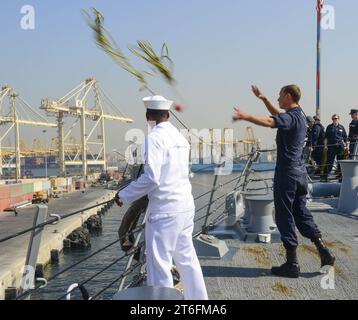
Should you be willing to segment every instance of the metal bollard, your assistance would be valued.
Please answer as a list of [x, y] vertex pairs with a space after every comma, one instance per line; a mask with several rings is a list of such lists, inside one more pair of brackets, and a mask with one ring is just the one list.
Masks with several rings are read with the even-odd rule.
[[260, 233], [270, 233], [275, 227], [272, 214], [274, 205], [272, 196], [253, 196], [245, 198], [248, 202], [251, 215], [251, 220], [248, 229], [249, 232]]
[[343, 177], [338, 206], [338, 211], [341, 212], [351, 214], [358, 214], [358, 160], [343, 160], [339, 161], [342, 171]]

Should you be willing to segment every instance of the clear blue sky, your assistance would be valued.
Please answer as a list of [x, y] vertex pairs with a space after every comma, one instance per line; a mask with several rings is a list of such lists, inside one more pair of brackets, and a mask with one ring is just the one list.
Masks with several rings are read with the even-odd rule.
[[[201, 0], [189, 1], [169, 0], [93, 1], [76, 0], [66, 1], [2, 0], [0, 13], [1, 39], [0, 84], [9, 84], [34, 106], [39, 107], [41, 98], [48, 97], [59, 98], [87, 77], [94, 76], [126, 114], [137, 120], [133, 126], [111, 122], [107, 127], [109, 148], [124, 149], [123, 135], [126, 129], [133, 127], [144, 128], [144, 108], [141, 102], [144, 93], [138, 91], [138, 84], [135, 79], [114, 64], [94, 43], [91, 31], [85, 23], [79, 10], [94, 6], [105, 15], [105, 24], [124, 51], [128, 53], [126, 46], [140, 39], [150, 40], [158, 50], [163, 42], [168, 43], [170, 55], [175, 64], [175, 76], [178, 82], [177, 89], [183, 98], [186, 109], [181, 118], [192, 128], [221, 128], [233, 126], [231, 122], [232, 109], [235, 105], [255, 114], [266, 114], [265, 107], [250, 93], [250, 85], [254, 83], [260, 86], [265, 93], [276, 101], [277, 94], [281, 86], [290, 83], [296, 83], [301, 86], [303, 93], [301, 104], [307, 114], [313, 114], [315, 109], [315, 71], [316, 21], [315, 0], [257, 0]], [[323, 124], [328, 125], [332, 112], [341, 114], [343, 124], [348, 127], [350, 107], [358, 107], [356, 95], [358, 69], [356, 60], [358, 56], [357, 32], [358, 28], [358, 2], [354, 0], [330, 0], [325, 2], [334, 6], [336, 13], [336, 30], [322, 32], [322, 102]], [[27, 4], [34, 5], [36, 16], [36, 30], [25, 31], [20, 28], [21, 7]], [[265, 145], [272, 145], [275, 130], [255, 128], [255, 132]], [[153, 81], [154, 90], [170, 98], [177, 98], [174, 92], [162, 81]], [[247, 123], [234, 124], [238, 136], [242, 136]], [[41, 130], [26, 128], [26, 136], [38, 135]]]

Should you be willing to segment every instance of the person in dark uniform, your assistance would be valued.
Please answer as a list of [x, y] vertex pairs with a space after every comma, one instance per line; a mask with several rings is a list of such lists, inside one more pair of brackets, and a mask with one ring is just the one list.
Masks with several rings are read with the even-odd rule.
[[313, 150], [312, 153], [312, 157], [315, 162], [317, 166], [317, 168], [316, 173], [319, 174], [321, 170], [323, 163], [323, 155], [325, 136], [325, 130], [318, 116], [314, 116], [313, 118], [315, 122], [314, 123], [312, 129], [312, 146]]
[[[326, 179], [330, 173], [331, 173], [335, 159], [340, 160], [344, 160], [344, 151], [347, 147], [347, 139], [348, 139], [345, 128], [339, 122], [340, 117], [336, 113], [332, 117], [333, 123], [327, 126], [326, 131], [326, 139], [328, 150], [327, 158], [328, 165], [325, 174]], [[338, 163], [337, 171], [340, 172], [340, 167]]]
[[352, 120], [349, 126], [349, 135], [348, 133], [349, 147], [350, 159], [357, 159], [358, 155], [358, 146], [357, 148], [358, 140], [358, 109], [351, 109], [350, 114], [352, 118]]
[[321, 233], [314, 221], [313, 216], [306, 206], [307, 184], [307, 174], [303, 158], [303, 150], [307, 127], [306, 117], [299, 105], [301, 94], [299, 87], [295, 85], [288, 85], [281, 89], [278, 100], [280, 108], [286, 111], [281, 113], [279, 109], [274, 106], [266, 96], [264, 96], [256, 86], [252, 87], [254, 94], [263, 101], [272, 116], [267, 116], [263, 117], [250, 115], [236, 108], [233, 117], [234, 121], [241, 120], [245, 120], [261, 126], [274, 128], [278, 128], [276, 137], [277, 149], [277, 160], [274, 181], [274, 198], [276, 223], [281, 235], [281, 239], [286, 250], [286, 263], [278, 267], [272, 267], [271, 272], [276, 275], [286, 277], [295, 278], [299, 277], [300, 269], [296, 253], [298, 242], [296, 232], [296, 227], [303, 236], [309, 238], [317, 247], [321, 260], [321, 266], [334, 264], [335, 258], [324, 244], [321, 238]]

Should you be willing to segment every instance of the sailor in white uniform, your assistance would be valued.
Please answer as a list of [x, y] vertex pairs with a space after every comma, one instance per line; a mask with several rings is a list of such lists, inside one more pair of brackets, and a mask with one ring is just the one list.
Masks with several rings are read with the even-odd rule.
[[148, 121], [155, 125], [147, 136], [145, 144], [145, 159], [144, 172], [139, 178], [117, 194], [117, 201], [118, 205], [129, 204], [145, 195], [149, 197], [145, 235], [147, 258], [147, 286], [173, 287], [173, 280], [171, 272], [173, 260], [180, 274], [184, 289], [184, 298], [192, 300], [204, 300], [208, 299], [206, 288], [201, 268], [193, 245], [192, 236], [194, 224], [193, 220], [195, 209], [189, 178], [189, 155], [190, 147], [188, 142], [178, 130], [168, 121], [169, 115], [169, 110], [173, 103], [160, 96], [153, 96], [142, 99], [147, 110], [146, 115]]

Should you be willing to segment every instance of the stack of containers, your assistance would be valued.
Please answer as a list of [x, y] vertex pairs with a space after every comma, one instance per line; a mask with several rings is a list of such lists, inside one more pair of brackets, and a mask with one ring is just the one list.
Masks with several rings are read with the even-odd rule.
[[10, 186], [10, 207], [14, 206], [25, 201], [31, 201], [33, 197], [34, 189], [34, 184], [32, 183], [25, 183], [23, 184], [17, 184]]
[[32, 179], [25, 183], [15, 183], [15, 181], [10, 181], [2, 180], [0, 183], [0, 212], [17, 205], [26, 201], [32, 201], [34, 192], [38, 192], [45, 191], [49, 195], [51, 195], [53, 190], [59, 192], [57, 191], [66, 192], [72, 192], [75, 188], [80, 190], [84, 189], [85, 185], [83, 179], [76, 181], [70, 177], [68, 178], [51, 178], [50, 180], [36, 179]]

